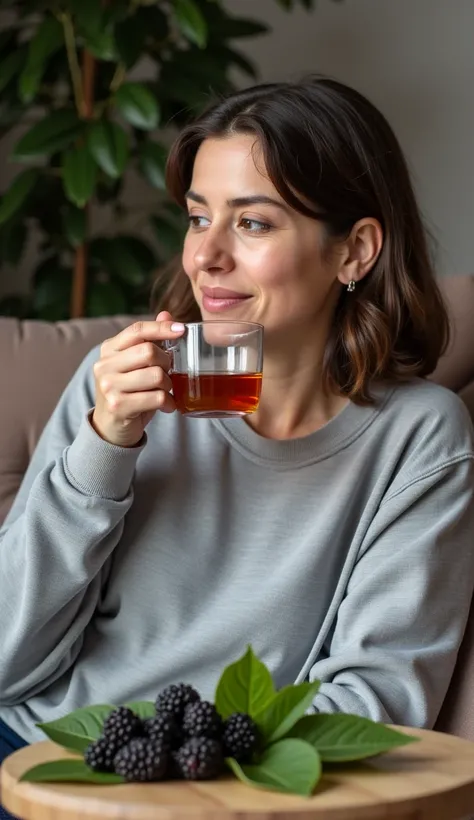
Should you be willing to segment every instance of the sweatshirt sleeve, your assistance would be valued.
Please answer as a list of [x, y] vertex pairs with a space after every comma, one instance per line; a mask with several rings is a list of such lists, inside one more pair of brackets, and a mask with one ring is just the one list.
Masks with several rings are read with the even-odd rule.
[[122, 534], [124, 518], [133, 501], [132, 484], [136, 463], [141, 447], [125, 449], [107, 443], [96, 434], [89, 422], [88, 413], [94, 404], [92, 366], [98, 355], [96, 350], [86, 358], [67, 387], [41, 437], [13, 506], [0, 532], [0, 705], [10, 706], [23, 701], [45, 688], [73, 664], [81, 649], [84, 631], [93, 616], [107, 570], [107, 563]]
[[431, 728], [434, 724], [451, 679], [470, 608], [474, 584], [474, 458], [468, 454], [441, 465], [412, 480], [384, 500], [370, 526], [349, 580], [333, 629], [326, 646], [327, 656], [312, 667], [310, 678], [322, 680], [322, 684], [314, 703], [315, 711], [353, 713], [379, 721]]

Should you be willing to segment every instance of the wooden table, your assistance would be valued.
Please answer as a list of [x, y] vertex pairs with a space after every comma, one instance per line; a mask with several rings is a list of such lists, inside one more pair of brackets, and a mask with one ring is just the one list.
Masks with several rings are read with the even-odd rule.
[[474, 811], [474, 744], [450, 735], [420, 730], [406, 730], [420, 737], [422, 741], [361, 763], [332, 768], [322, 778], [314, 796], [309, 799], [251, 788], [229, 777], [212, 782], [106, 786], [18, 783], [19, 777], [29, 766], [68, 755], [64, 750], [50, 742], [38, 743], [14, 753], [3, 764], [1, 781], [4, 807], [24, 820], [157, 820], [305, 820], [323, 818], [327, 820], [370, 820], [376, 818], [407, 818], [414, 820], [459, 820]]

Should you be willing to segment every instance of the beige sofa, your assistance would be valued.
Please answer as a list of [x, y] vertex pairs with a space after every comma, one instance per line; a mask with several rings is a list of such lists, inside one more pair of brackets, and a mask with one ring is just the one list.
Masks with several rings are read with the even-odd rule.
[[[91, 348], [132, 321], [130, 317], [79, 320], [54, 324], [18, 320], [0, 317], [0, 525], [13, 500], [39, 436], [62, 390], [83, 357]], [[466, 403], [474, 420], [474, 276], [460, 276], [443, 280], [442, 285], [451, 311], [454, 334], [451, 346], [432, 378], [458, 393]], [[474, 605], [449, 691], [441, 712], [436, 728], [474, 740]], [[473, 557], [474, 561], [474, 535], [473, 531]]]

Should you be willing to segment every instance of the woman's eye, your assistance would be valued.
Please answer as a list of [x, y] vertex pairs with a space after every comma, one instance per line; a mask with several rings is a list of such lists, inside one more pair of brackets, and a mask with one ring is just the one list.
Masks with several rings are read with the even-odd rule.
[[263, 233], [267, 232], [271, 229], [271, 225], [267, 223], [263, 222], [259, 220], [248, 218], [242, 218], [240, 221], [239, 226], [243, 228], [246, 231], [252, 233]]
[[209, 219], [203, 216], [194, 215], [189, 213], [188, 218], [190, 227], [196, 229], [207, 227], [209, 224]]

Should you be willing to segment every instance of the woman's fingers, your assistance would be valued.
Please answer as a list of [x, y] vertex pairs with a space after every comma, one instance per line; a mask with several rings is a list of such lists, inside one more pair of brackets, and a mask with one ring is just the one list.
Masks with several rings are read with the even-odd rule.
[[170, 318], [165, 321], [138, 321], [126, 328], [114, 337], [105, 341], [101, 348], [101, 357], [108, 357], [114, 354], [145, 342], [155, 343], [167, 340], [173, 341], [181, 336], [185, 329], [183, 324], [173, 322]]

